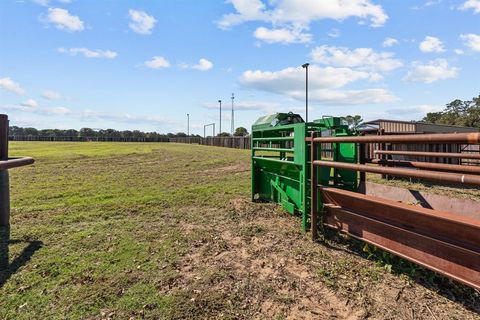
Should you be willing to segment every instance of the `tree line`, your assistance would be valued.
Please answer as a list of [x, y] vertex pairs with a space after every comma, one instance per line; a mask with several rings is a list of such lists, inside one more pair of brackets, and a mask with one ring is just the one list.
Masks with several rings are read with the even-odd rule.
[[[9, 135], [12, 136], [45, 137], [67, 137], [112, 138], [167, 138], [188, 137], [187, 133], [181, 132], [164, 134], [156, 132], [145, 132], [138, 130], [125, 130], [121, 131], [113, 129], [107, 129], [95, 130], [91, 128], [83, 128], [79, 130], [71, 129], [38, 129], [29, 127], [25, 128], [16, 126], [11, 126], [9, 129]], [[248, 135], [247, 129], [240, 127], [235, 130], [234, 136], [244, 136]], [[231, 134], [223, 132], [216, 136], [231, 136]], [[190, 137], [200, 137], [200, 135], [190, 135]]]
[[462, 126], [480, 128], [480, 94], [476, 97], [464, 101], [457, 99], [447, 104], [443, 110], [438, 112], [430, 112], [421, 120], [427, 123], [438, 124]]

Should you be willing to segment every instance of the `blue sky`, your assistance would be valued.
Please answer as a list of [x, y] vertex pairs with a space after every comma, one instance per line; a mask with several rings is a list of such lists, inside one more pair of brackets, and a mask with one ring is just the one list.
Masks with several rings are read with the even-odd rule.
[[186, 113], [190, 114], [192, 133], [203, 134], [203, 124], [219, 121], [218, 100], [223, 100], [222, 131], [230, 131], [230, 95], [235, 92], [235, 125], [249, 128], [255, 119], [262, 115], [279, 111], [304, 112], [304, 72], [299, 65], [310, 61], [310, 119], [328, 115], [361, 114], [364, 119], [387, 118], [408, 120], [421, 119], [426, 112], [440, 110], [444, 104], [456, 98], [469, 99], [480, 93], [480, 0], [442, 1], [348, 0], [234, 0], [228, 1], [162, 0], [1, 0], [0, 5], [0, 112], [9, 114], [12, 125], [46, 128], [108, 128], [168, 132], [186, 131]]

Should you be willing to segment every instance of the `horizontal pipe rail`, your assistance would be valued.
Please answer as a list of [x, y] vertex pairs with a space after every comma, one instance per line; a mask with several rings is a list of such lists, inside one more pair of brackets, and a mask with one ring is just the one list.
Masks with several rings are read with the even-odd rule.
[[253, 138], [252, 141], [285, 141], [294, 140], [294, 137], [292, 136], [288, 136], [286, 137], [267, 137], [257, 138]]
[[410, 167], [420, 169], [427, 169], [443, 171], [463, 172], [465, 173], [480, 174], [480, 166], [470, 165], [461, 165], [438, 163], [421, 162], [415, 161], [393, 160], [377, 159], [373, 159], [371, 162], [375, 164], [386, 165], [391, 166]]
[[383, 155], [390, 155], [413, 156], [423, 156], [428, 157], [447, 158], [451, 158], [472, 159], [480, 159], [480, 154], [468, 153], [455, 153], [433, 152], [429, 152], [407, 151], [395, 151], [379, 150], [375, 150], [373, 153]]
[[[473, 144], [480, 144], [480, 133], [474, 133], [460, 133], [438, 134], [422, 134], [400, 135], [382, 135], [362, 136], [318, 137], [313, 139], [314, 142], [319, 143], [381, 143], [385, 142], [396, 143], [450, 143]], [[306, 141], [312, 141], [312, 138], [306, 138]]]
[[18, 167], [29, 165], [34, 163], [34, 159], [29, 157], [25, 157], [21, 158], [11, 158], [7, 160], [0, 161], [0, 170], [5, 170], [13, 168]]
[[380, 221], [401, 227], [407, 226], [413, 231], [448, 242], [453, 244], [477, 252], [480, 256], [480, 220], [444, 211], [440, 211], [390, 200], [355, 192], [335, 188], [319, 186], [322, 196], [326, 203], [332, 203], [340, 206], [344, 209], [349, 210]]
[[254, 147], [253, 150], [256, 151], [269, 151], [286, 152], [294, 152], [294, 149], [288, 148], [277, 148], [259, 147]]
[[302, 166], [302, 164], [298, 164], [293, 162], [294, 161], [289, 161], [285, 160], [275, 159], [263, 157], [252, 157], [253, 160], [263, 160], [271, 162], [275, 162], [280, 163], [292, 165]]
[[410, 178], [417, 178], [444, 183], [453, 183], [480, 186], [480, 176], [476, 175], [472, 175], [452, 173], [444, 173], [440, 174], [436, 171], [418, 170], [396, 168], [373, 166], [327, 161], [317, 160], [313, 162], [314, 166], [330, 167], [331, 168], [353, 170], [363, 172], [375, 173]]
[[480, 288], [480, 263], [479, 265], [480, 258], [478, 253], [410, 230], [407, 228], [400, 227], [364, 216], [337, 206], [326, 204], [325, 207], [326, 211], [325, 224], [329, 227], [342, 231], [358, 239], [366, 242], [429, 269], [454, 279], [479, 290]]

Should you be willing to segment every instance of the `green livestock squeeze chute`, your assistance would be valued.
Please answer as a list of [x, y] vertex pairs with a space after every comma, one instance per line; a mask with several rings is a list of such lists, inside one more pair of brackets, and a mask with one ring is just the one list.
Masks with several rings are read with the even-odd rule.
[[[252, 200], [263, 201], [272, 201], [278, 203], [291, 214], [301, 215], [303, 231], [310, 227], [310, 198], [311, 189], [310, 180], [311, 162], [310, 158], [311, 148], [309, 138], [315, 136], [349, 136], [354, 135], [343, 119], [338, 117], [325, 117], [306, 124], [300, 115], [292, 113], [277, 113], [259, 118], [252, 126]], [[358, 183], [357, 172], [350, 170], [340, 169], [320, 168], [318, 180], [322, 185], [332, 184], [337, 187], [355, 191]], [[329, 160], [352, 163], [357, 163], [357, 151], [354, 143], [331, 143], [320, 146], [317, 154]]]

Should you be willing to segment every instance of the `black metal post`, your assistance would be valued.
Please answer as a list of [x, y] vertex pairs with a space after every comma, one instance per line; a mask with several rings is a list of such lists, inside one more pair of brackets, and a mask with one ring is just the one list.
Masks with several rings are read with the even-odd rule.
[[305, 82], [306, 90], [306, 109], [305, 118], [305, 122], [308, 123], [308, 68], [310, 64], [308, 63], [306, 63], [301, 66], [305, 69], [306, 69], [306, 84]]

